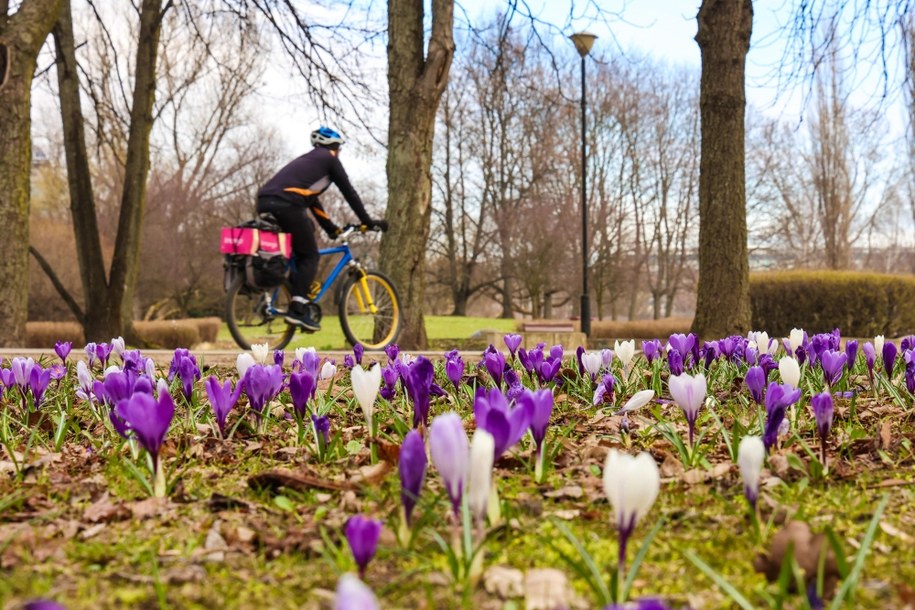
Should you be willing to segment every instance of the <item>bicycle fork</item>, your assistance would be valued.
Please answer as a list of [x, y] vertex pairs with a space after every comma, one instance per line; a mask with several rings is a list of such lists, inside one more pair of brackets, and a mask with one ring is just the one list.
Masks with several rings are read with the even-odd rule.
[[363, 269], [359, 269], [359, 277], [356, 290], [354, 292], [360, 311], [363, 315], [367, 311], [374, 315], [378, 313], [377, 307], [374, 303], [367, 281], [367, 275]]

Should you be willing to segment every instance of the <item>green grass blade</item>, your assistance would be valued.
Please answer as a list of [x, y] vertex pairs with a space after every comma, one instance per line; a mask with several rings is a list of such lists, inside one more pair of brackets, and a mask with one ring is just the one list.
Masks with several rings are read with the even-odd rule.
[[683, 550], [683, 555], [725, 592], [736, 604], [745, 610], [755, 610], [755, 607], [732, 586], [723, 576], [718, 573], [690, 550]]
[[662, 517], [656, 524], [642, 543], [633, 561], [628, 570], [627, 576], [622, 591], [621, 600], [627, 600], [640, 566], [646, 556], [651, 543], [666, 522]]
[[590, 573], [594, 583], [599, 591], [602, 604], [608, 604], [613, 602], [610, 592], [599, 569], [592, 558], [583, 545], [569, 528], [562, 522], [557, 520], [553, 520], [554, 525], [566, 538], [574, 547]]
[[854, 563], [848, 576], [843, 582], [842, 586], [830, 607], [831, 610], [838, 610], [841, 606], [846, 596], [853, 591], [863, 570], [864, 563], [876, 536], [877, 528], [887, 505], [889, 501], [889, 495], [885, 494], [877, 508], [872, 519], [869, 524], [859, 550], [856, 554]]

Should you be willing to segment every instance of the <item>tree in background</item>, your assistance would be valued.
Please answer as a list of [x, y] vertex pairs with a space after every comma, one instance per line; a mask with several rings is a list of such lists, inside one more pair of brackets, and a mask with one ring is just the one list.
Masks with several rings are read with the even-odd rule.
[[31, 87], [38, 54], [56, 19], [61, 7], [61, 0], [21, 0], [16, 11], [11, 13], [10, 0], [0, 0], [0, 135], [0, 226], [5, 227], [5, 237], [0, 242], [0, 275], [4, 278], [0, 298], [0, 346], [18, 346], [24, 344], [27, 315], [30, 176], [32, 167], [31, 112]]
[[745, 158], [745, 67], [752, 29], [753, 8], [751, 0], [703, 0], [697, 16], [698, 26], [696, 40], [700, 47], [702, 69], [700, 85], [701, 153], [699, 181], [699, 274], [696, 310], [692, 330], [703, 337], [720, 337], [745, 332], [750, 329], [749, 272], [746, 207]]

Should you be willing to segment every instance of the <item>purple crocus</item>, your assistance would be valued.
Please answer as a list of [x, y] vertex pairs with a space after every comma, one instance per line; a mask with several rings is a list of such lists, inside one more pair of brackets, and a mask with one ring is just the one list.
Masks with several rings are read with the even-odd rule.
[[382, 370], [382, 385], [379, 391], [379, 393], [383, 399], [390, 401], [396, 396], [396, 386], [397, 382], [400, 377], [398, 370], [394, 362], [389, 362]]
[[404, 372], [402, 379], [406, 393], [411, 400], [414, 407], [413, 424], [415, 428], [428, 425], [428, 418], [431, 399], [431, 392], [434, 379], [434, 367], [431, 361], [420, 355], [415, 361], [408, 366]]
[[274, 350], [273, 355], [273, 360], [275, 365], [282, 367], [285, 361], [285, 352], [282, 350]]
[[653, 339], [652, 340], [642, 341], [642, 351], [648, 363], [651, 364], [660, 356], [662, 348], [661, 340]]
[[265, 366], [265, 365], [256, 364], [251, 366], [246, 370], [243, 380], [244, 393], [248, 396], [250, 408], [254, 411], [257, 418], [261, 417], [264, 407], [281, 391], [285, 377], [282, 368], [276, 365]]
[[862, 351], [864, 355], [870, 381], [873, 387], [873, 372], [876, 360], [876, 351], [874, 345], [870, 342], [866, 342], [862, 347]]
[[457, 413], [449, 412], [438, 416], [433, 419], [430, 427], [429, 440], [431, 458], [443, 481], [451, 502], [456, 523], [460, 523], [460, 508], [469, 470], [469, 442], [460, 417]]
[[101, 363], [103, 368], [107, 367], [110, 356], [113, 350], [114, 346], [108, 343], [100, 343], [96, 345], [95, 350], [96, 356]]
[[483, 362], [488, 372], [492, 378], [496, 387], [501, 387], [506, 364], [505, 356], [491, 344], [483, 353]]
[[221, 385], [217, 377], [211, 375], [206, 379], [204, 383], [209, 402], [213, 410], [221, 438], [225, 436], [225, 424], [229, 412], [236, 404], [240, 395], [241, 389], [241, 383], [237, 384], [233, 392], [231, 380], [227, 380]]
[[54, 350], [56, 354], [61, 360], [65, 364], [70, 353], [72, 349], [72, 342], [68, 341], [65, 342], [61, 341], [57, 341], [54, 346]]
[[913, 348], [904, 352], [905, 370], [905, 382], [907, 389], [911, 394], [915, 395], [915, 348]]
[[314, 375], [308, 371], [302, 370], [303, 371], [291, 373], [289, 379], [289, 390], [295, 411], [302, 419], [308, 411], [308, 402], [314, 399], [316, 393], [317, 381]]
[[25, 603], [22, 610], [66, 610], [66, 607], [54, 601], [45, 599], [37, 599]]
[[527, 412], [530, 419], [530, 430], [536, 446], [535, 455], [535, 478], [538, 482], [542, 480], [544, 456], [544, 451], [543, 447], [553, 408], [554, 398], [551, 390], [544, 389], [537, 391], [525, 390], [518, 399], [519, 408]]
[[20, 391], [24, 394], [29, 385], [32, 370], [35, 366], [33, 358], [24, 358], [16, 357], [11, 360], [10, 367], [15, 384]]
[[35, 408], [40, 407], [45, 393], [51, 381], [51, 373], [50, 369], [44, 369], [39, 365], [35, 365], [30, 372], [28, 385], [33, 396]]
[[152, 460], [156, 482], [154, 492], [156, 496], [165, 496], [164, 477], [160, 477], [159, 453], [174, 415], [175, 407], [170, 395], [166, 393], [160, 393], [158, 401], [149, 394], [137, 392], [128, 399], [122, 400], [116, 406], [116, 415], [123, 420], [140, 445], [148, 452]]
[[537, 370], [538, 376], [542, 385], [553, 381], [561, 367], [561, 359], [548, 359], [541, 362]]
[[503, 338], [504, 342], [510, 353], [513, 358], [516, 356], [516, 353], [522, 342], [522, 336], [517, 334], [506, 334]]
[[765, 370], [760, 366], [753, 366], [748, 369], [745, 378], [745, 382], [753, 399], [758, 405], [762, 403], [763, 397], [763, 391], [765, 387], [767, 376]]
[[779, 428], [784, 420], [787, 408], [801, 398], [801, 390], [786, 384], [778, 384], [772, 381], [767, 387], [765, 399], [767, 418], [763, 438], [764, 444], [767, 451], [777, 442]]
[[94, 342], [88, 342], [85, 347], [84, 350], [87, 356], [88, 363], [89, 369], [93, 368], [97, 360], [96, 349], [97, 344]]
[[360, 578], [364, 578], [366, 567], [375, 554], [383, 522], [358, 514], [349, 518], [345, 526], [345, 535], [354, 559], [359, 569]]
[[455, 349], [451, 356], [446, 355], [445, 370], [446, 375], [454, 386], [456, 392], [459, 390], [465, 368], [465, 363]]
[[325, 446], [329, 442], [330, 424], [330, 419], [326, 416], [320, 416], [313, 414], [311, 416], [311, 420], [316, 433], [319, 434]]
[[[586, 351], [584, 346], [579, 345], [576, 350], [576, 360], [578, 372], [580, 377], [583, 377], [586, 371], [585, 363], [583, 361], [583, 357]], [[592, 379], [593, 382], [593, 376]]]
[[390, 344], [384, 348], [384, 352], [388, 357], [389, 361], [396, 361], [400, 351], [399, 345], [395, 344]]
[[885, 341], [883, 346], [882, 353], [884, 367], [888, 380], [891, 380], [893, 376], [895, 362], [897, 357], [897, 347], [892, 341]]
[[858, 342], [855, 340], [850, 340], [846, 342], [845, 348], [845, 352], [847, 357], [846, 362], [846, 366], [849, 371], [853, 369], [855, 364], [858, 351]]
[[671, 350], [668, 354], [667, 362], [671, 377], [672, 376], [677, 376], [683, 374], [684, 370], [683, 357], [679, 351], [675, 350]]
[[353, 347], [353, 353], [355, 364], [359, 365], [363, 364], [362, 363], [364, 352], [364, 346], [360, 343], [356, 343]]
[[177, 373], [182, 385], [182, 391], [186, 401], [191, 402], [192, 399], [195, 382], [201, 379], [201, 373], [196, 361], [193, 357], [184, 357], [178, 362]]
[[668, 340], [668, 344], [671, 350], [679, 353], [682, 358], [682, 362], [685, 364], [689, 355], [695, 354], [694, 365], [698, 360], [698, 343], [696, 335], [691, 333], [687, 335], [681, 334], [671, 334]]
[[826, 445], [833, 419], [833, 399], [828, 391], [812, 396], [811, 401], [818, 433], [821, 443], [821, 463], [826, 467]]
[[595, 389], [592, 401], [593, 406], [604, 403], [610, 403], [612, 404], [614, 396], [614, 388], [616, 383], [616, 379], [612, 374], [608, 373], [608, 374], [603, 375], [602, 379]]
[[67, 370], [65, 366], [61, 364], [54, 364], [49, 368], [50, 372], [50, 376], [51, 380], [55, 381], [59, 381], [65, 377]]
[[511, 409], [507, 398], [499, 388], [494, 388], [488, 392], [484, 387], [478, 387], [474, 399], [474, 415], [477, 425], [491, 434], [494, 440], [494, 459], [498, 459], [503, 453], [515, 445], [523, 436], [530, 426], [531, 418], [530, 403], [526, 409], [524, 403]]
[[406, 524], [408, 528], [412, 522], [412, 513], [418, 500], [424, 481], [427, 465], [427, 461], [424, 442], [422, 436], [415, 430], [411, 430], [406, 435], [400, 450], [398, 466], [401, 485], [401, 499], [404, 510]]
[[832, 386], [836, 384], [841, 378], [848, 358], [846, 353], [830, 349], [825, 349], [818, 356], [821, 367], [824, 375], [824, 379], [827, 385]]

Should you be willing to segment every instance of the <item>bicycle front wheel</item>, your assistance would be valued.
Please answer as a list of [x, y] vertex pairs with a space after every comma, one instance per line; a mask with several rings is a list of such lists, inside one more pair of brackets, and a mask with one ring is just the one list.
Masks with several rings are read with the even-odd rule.
[[286, 284], [270, 290], [251, 289], [246, 283], [243, 275], [237, 275], [230, 286], [227, 295], [225, 317], [230, 333], [238, 345], [243, 349], [250, 349], [252, 344], [261, 344], [266, 343], [271, 350], [283, 349], [291, 340], [295, 332], [295, 327], [287, 324], [283, 319], [291, 300], [289, 288]]
[[396, 341], [403, 327], [402, 315], [397, 291], [390, 279], [378, 272], [370, 271], [361, 276], [355, 275], [350, 276], [343, 287], [338, 305], [340, 321], [345, 336], [350, 345], [360, 344], [366, 349], [379, 350]]

